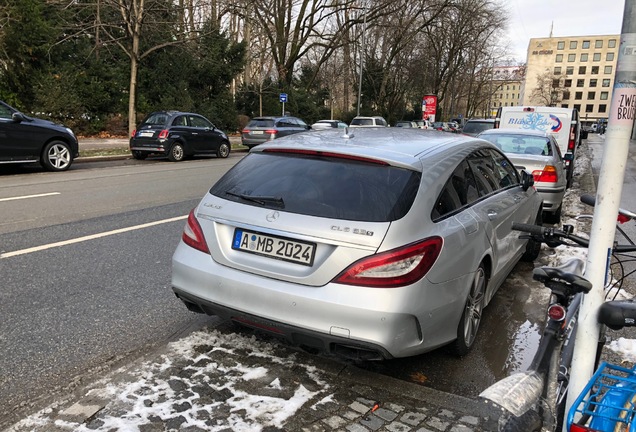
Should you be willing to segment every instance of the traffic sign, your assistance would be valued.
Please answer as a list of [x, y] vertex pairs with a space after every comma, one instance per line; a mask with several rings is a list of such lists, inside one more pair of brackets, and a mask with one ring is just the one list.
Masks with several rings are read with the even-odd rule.
[[281, 93], [279, 97], [280, 98], [280, 102], [283, 103], [287, 102], [287, 94], [285, 93]]

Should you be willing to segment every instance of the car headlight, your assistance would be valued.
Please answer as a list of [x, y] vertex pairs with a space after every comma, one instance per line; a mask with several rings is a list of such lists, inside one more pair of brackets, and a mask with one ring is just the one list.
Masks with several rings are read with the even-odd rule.
[[67, 127], [65, 127], [65, 129], [68, 133], [74, 137], [75, 137], [75, 135], [71, 129]]

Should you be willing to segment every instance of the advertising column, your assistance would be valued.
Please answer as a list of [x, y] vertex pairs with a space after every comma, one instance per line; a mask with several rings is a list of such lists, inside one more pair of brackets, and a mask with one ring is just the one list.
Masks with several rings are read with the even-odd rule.
[[422, 102], [422, 110], [423, 120], [428, 120], [431, 122], [435, 122], [436, 109], [437, 103], [437, 95], [424, 95]]

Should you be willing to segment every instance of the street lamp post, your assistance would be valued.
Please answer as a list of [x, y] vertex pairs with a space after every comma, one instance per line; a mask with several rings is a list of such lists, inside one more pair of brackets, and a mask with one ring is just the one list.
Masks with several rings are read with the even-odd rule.
[[366, 25], [366, 1], [365, 3], [364, 10], [362, 39], [361, 43], [360, 56], [359, 81], [359, 84], [357, 100], [357, 116], [361, 115], [360, 114], [361, 95], [362, 87], [362, 75], [364, 56], [365, 43]]

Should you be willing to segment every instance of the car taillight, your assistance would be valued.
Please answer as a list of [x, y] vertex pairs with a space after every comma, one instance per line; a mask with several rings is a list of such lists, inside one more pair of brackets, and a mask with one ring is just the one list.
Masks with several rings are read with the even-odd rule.
[[558, 176], [557, 171], [555, 167], [550, 165], [546, 165], [543, 170], [536, 170], [532, 172], [535, 182], [549, 182], [554, 183], [558, 182]]
[[250, 130], [246, 128], [242, 130], [242, 133], [247, 134], [251, 133], [250, 132]]
[[132, 137], [134, 137], [136, 134], [136, 129], [132, 131], [131, 136]]
[[200, 251], [209, 254], [209, 249], [205, 240], [202, 229], [195, 216], [193, 208], [189, 214], [182, 236], [182, 239], [187, 245]]
[[265, 130], [266, 135], [267, 134], [274, 135], [278, 133], [278, 130], [274, 129], [267, 129], [269, 130]]
[[570, 424], [569, 432], [600, 432], [596, 429], [593, 429], [589, 427], [581, 425], [572, 424], [571, 426]]
[[362, 259], [353, 264], [333, 280], [337, 283], [375, 288], [391, 288], [405, 286], [413, 283], [422, 278], [432, 267], [439, 255], [442, 248], [443, 240], [439, 237], [432, 237], [400, 248], [385, 252]]
[[570, 131], [568, 143], [568, 151], [569, 151], [573, 152], [575, 149], [575, 127], [573, 126], [571, 126]]
[[160, 132], [158, 137], [159, 139], [163, 139], [167, 138], [169, 133], [168, 129], [165, 129]]

